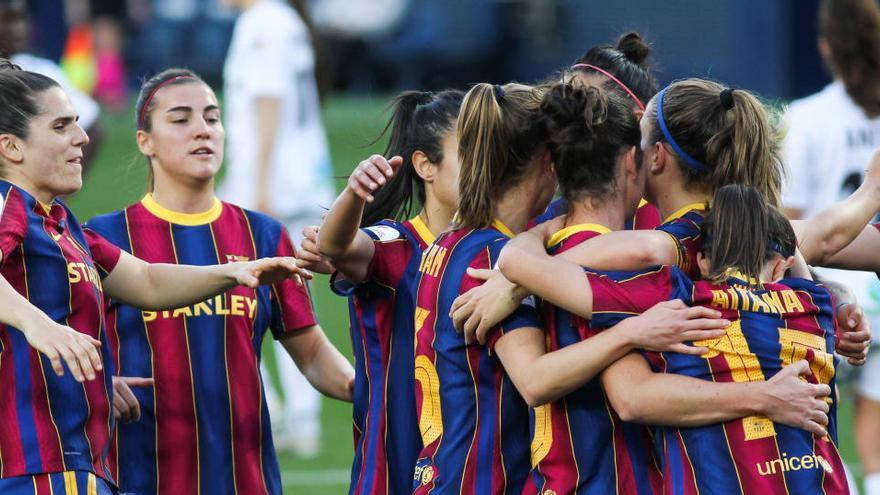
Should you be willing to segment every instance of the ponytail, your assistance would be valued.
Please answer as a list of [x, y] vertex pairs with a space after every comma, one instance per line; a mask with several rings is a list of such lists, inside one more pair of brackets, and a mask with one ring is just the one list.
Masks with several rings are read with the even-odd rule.
[[788, 220], [774, 207], [767, 204], [758, 190], [753, 187], [735, 184], [722, 187], [715, 194], [714, 203], [701, 228], [703, 240], [703, 253], [709, 259], [710, 271], [707, 278], [714, 283], [722, 282], [728, 277], [731, 270], [739, 271], [749, 280], [758, 280], [765, 264], [775, 253], [787, 257], [794, 255], [796, 247], [796, 237]]
[[464, 93], [456, 90], [447, 90], [436, 94], [416, 91], [404, 92], [393, 99], [389, 107], [394, 109], [391, 117], [376, 141], [390, 131], [389, 140], [383, 155], [389, 158], [399, 154], [403, 159], [403, 164], [394, 177], [374, 193], [374, 201], [366, 205], [361, 222], [362, 226], [372, 225], [384, 219], [409, 219], [425, 201], [425, 189], [423, 181], [415, 171], [411, 156], [417, 151], [423, 152], [431, 163], [438, 164], [443, 160], [442, 139], [453, 130]]
[[699, 188], [712, 195], [725, 185], [736, 183], [752, 186], [760, 191], [765, 201], [778, 206], [781, 201], [781, 189], [784, 172], [780, 155], [781, 134], [763, 105], [755, 96], [744, 90], [732, 90], [714, 82], [698, 79], [686, 79], [672, 84], [660, 92], [647, 109], [646, 116], [652, 124], [650, 142], [666, 141], [673, 149], [687, 186]]
[[538, 115], [543, 90], [513, 83], [502, 86], [482, 83], [476, 85], [465, 95], [458, 121], [459, 155], [460, 161], [459, 192], [461, 200], [455, 224], [455, 228], [484, 228], [490, 226], [493, 221], [498, 200], [507, 189], [518, 184], [538, 148], [546, 142], [546, 130]]

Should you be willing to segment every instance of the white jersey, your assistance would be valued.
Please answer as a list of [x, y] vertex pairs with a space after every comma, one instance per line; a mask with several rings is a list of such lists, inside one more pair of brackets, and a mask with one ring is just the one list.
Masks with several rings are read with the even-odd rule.
[[84, 129], [90, 128], [97, 120], [100, 112], [100, 108], [98, 103], [71, 83], [59, 65], [51, 60], [28, 54], [21, 53], [11, 56], [10, 61], [25, 70], [41, 74], [51, 78], [59, 84], [68, 96], [79, 117], [79, 125]]
[[227, 172], [218, 194], [225, 200], [249, 209], [255, 206], [258, 135], [255, 102], [258, 97], [274, 97], [280, 99], [281, 109], [271, 159], [269, 178], [269, 204], [282, 222], [298, 217], [320, 217], [321, 207], [329, 208], [334, 196], [328, 147], [322, 123], [314, 73], [314, 57], [307, 28], [294, 10], [281, 0], [261, 0], [242, 13], [236, 23], [224, 70], [224, 109], [227, 140]]
[[[788, 169], [787, 185], [783, 191], [783, 206], [802, 210], [804, 218], [812, 217], [832, 204], [849, 196], [861, 184], [865, 170], [875, 150], [880, 148], [880, 118], [869, 119], [847, 94], [841, 82], [835, 81], [818, 93], [791, 103], [787, 113], [788, 132], [785, 143], [785, 158]], [[865, 311], [874, 323], [880, 322], [880, 282], [874, 273], [833, 270], [820, 270], [822, 274], [851, 287]]]

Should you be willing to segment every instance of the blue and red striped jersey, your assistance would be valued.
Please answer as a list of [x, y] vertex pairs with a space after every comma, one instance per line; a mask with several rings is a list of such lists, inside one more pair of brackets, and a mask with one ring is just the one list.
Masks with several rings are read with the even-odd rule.
[[[832, 296], [824, 287], [808, 280], [792, 278], [761, 285], [749, 285], [742, 276], [734, 276], [721, 285], [703, 281], [692, 282], [678, 267], [667, 267], [635, 273], [587, 273], [593, 294], [593, 324], [608, 326], [622, 319], [645, 311], [659, 301], [679, 298], [692, 307], [698, 305], [718, 309], [732, 324], [721, 338], [693, 343], [710, 349], [703, 357], [673, 353], [645, 354], [655, 371], [680, 374], [718, 382], [766, 381], [793, 361], [808, 359], [813, 379], [835, 388], [835, 358], [833, 354], [836, 325], [835, 309]], [[828, 438], [817, 438], [805, 431], [775, 423], [764, 416], [753, 416], [701, 427], [661, 428], [665, 493], [676, 494], [716, 493], [753, 493], [842, 494], [849, 493], [841, 459], [837, 449], [836, 399], [829, 413]]]
[[702, 278], [697, 263], [697, 253], [701, 251], [702, 247], [701, 225], [709, 207], [704, 203], [696, 203], [684, 206], [664, 220], [656, 229], [665, 232], [671, 236], [677, 247], [677, 254], [676, 265], [693, 279]]
[[[120, 425], [114, 438], [111, 462], [122, 491], [149, 494], [212, 493], [281, 493], [281, 483], [259, 369], [260, 350], [264, 335], [270, 328], [275, 338], [316, 324], [307, 289], [287, 280], [274, 285], [252, 289], [242, 286], [191, 306], [164, 311], [143, 311], [112, 300], [107, 311], [108, 325], [117, 339], [112, 346], [121, 376], [153, 377], [155, 387], [133, 390], [141, 405], [142, 416], [138, 422]], [[100, 233], [111, 242], [147, 262], [198, 265], [210, 265], [275, 256], [294, 256], [294, 250], [288, 235], [279, 222], [267, 216], [216, 200], [209, 211], [198, 214], [179, 214], [163, 208], [148, 194], [142, 201], [122, 210], [89, 220], [88, 229]]]
[[55, 321], [101, 341], [104, 370], [97, 373], [95, 380], [78, 383], [67, 368], [61, 378], [55, 374], [48, 359], [32, 348], [21, 331], [11, 326], [0, 324], [0, 435], [0, 478], [75, 470], [91, 472], [111, 482], [113, 478], [107, 465], [112, 419], [110, 406], [113, 366], [103, 313], [104, 300], [100, 274], [112, 271], [119, 259], [120, 252], [97, 235], [85, 234], [67, 207], [57, 201], [49, 205], [42, 204], [21, 188], [0, 179], [0, 273], [21, 294]]
[[417, 413], [423, 445], [413, 476], [414, 494], [520, 494], [527, 481], [529, 466], [528, 408], [505, 372], [499, 358], [491, 350], [503, 334], [525, 327], [541, 327], [535, 306], [525, 304], [492, 331], [487, 345], [466, 345], [463, 337], [453, 326], [449, 311], [456, 296], [482, 283], [466, 274], [466, 268], [490, 268], [494, 266], [502, 248], [513, 234], [496, 219], [493, 228], [453, 230], [443, 234], [422, 256], [415, 314], [416, 346], [415, 368]]
[[[601, 495], [612, 493], [641, 494], [661, 493], [662, 477], [653, 454], [652, 435], [646, 426], [622, 422], [605, 397], [600, 380], [596, 378], [560, 400], [532, 409], [531, 419], [532, 435], [532, 467], [531, 479], [538, 493], [592, 494]], [[542, 301], [541, 308], [547, 339], [547, 351], [551, 352], [592, 337], [602, 330], [590, 321]], [[582, 224], [568, 227], [556, 233], [548, 242], [548, 253], [558, 254], [592, 238], [611, 231], [602, 225]]]
[[[643, 199], [641, 199], [634, 216], [626, 221], [625, 230], [653, 229], [661, 225], [662, 220], [658, 209], [652, 204]], [[538, 224], [545, 222], [568, 212], [568, 204], [565, 198], [556, 198], [547, 208], [544, 213], [529, 223], [529, 228]]]
[[412, 488], [412, 474], [421, 445], [416, 414], [413, 347], [414, 329], [415, 295], [419, 263], [423, 251], [435, 238], [419, 217], [403, 222], [387, 220], [363, 229], [374, 241], [374, 252], [366, 279], [355, 286], [334, 275], [331, 286], [338, 294], [348, 296], [352, 345], [355, 359], [355, 380], [353, 410], [354, 447], [355, 451], [351, 474], [350, 494], [364, 494], [409, 493]]

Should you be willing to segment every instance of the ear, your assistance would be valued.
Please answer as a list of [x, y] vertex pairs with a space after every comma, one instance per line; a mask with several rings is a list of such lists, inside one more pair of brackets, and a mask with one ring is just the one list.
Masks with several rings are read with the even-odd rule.
[[793, 256], [784, 259], [782, 256], [776, 256], [773, 265], [771, 277], [771, 282], [776, 282], [784, 278], [786, 273], [795, 263], [795, 257]]
[[622, 157], [624, 170], [628, 181], [635, 181], [638, 177], [638, 164], [636, 162], [636, 146], [631, 146], [628, 150]]
[[411, 160], [415, 171], [420, 178], [426, 183], [432, 183], [437, 169], [434, 163], [432, 163], [424, 152], [418, 150], [412, 153]]
[[697, 252], [697, 263], [701, 274], [701, 278], [707, 279], [710, 273], [711, 266], [708, 258], [704, 255], [702, 251]]
[[832, 59], [832, 55], [830, 46], [828, 42], [824, 37], [820, 37], [817, 41], [818, 50], [824, 61], [828, 61]]
[[12, 134], [0, 134], [0, 155], [6, 160], [14, 164], [18, 164], [22, 162], [24, 158], [23, 144], [20, 138]]
[[634, 113], [638, 121], [639, 119], [639, 122], [642, 118], [645, 112], [645, 111], [640, 108], [636, 107], [634, 110]]
[[555, 175], [554, 165], [551, 153], [550, 153], [549, 149], [545, 149], [540, 156], [540, 161], [542, 169], [545, 173], [547, 173]]
[[141, 153], [149, 158], [155, 157], [154, 148], [150, 133], [139, 129], [136, 133], [136, 139], [138, 147]]
[[654, 149], [650, 160], [648, 172], [654, 175], [659, 175], [663, 173], [666, 167], [667, 163], [668, 154], [663, 142], [658, 140], [654, 145]]

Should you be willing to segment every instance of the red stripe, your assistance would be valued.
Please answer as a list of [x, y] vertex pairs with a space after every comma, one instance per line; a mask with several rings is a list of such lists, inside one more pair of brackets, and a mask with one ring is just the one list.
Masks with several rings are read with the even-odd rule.
[[[358, 471], [359, 475], [355, 485], [356, 487], [353, 493], [362, 493], [368, 455], [367, 448], [371, 432], [369, 426], [370, 414], [369, 403], [363, 425], [364, 431], [360, 432], [359, 438], [355, 438], [355, 442], [361, 441], [361, 464]], [[362, 344], [364, 364], [368, 389], [368, 401], [372, 396], [372, 382], [370, 374], [369, 359], [369, 353], [367, 347], [366, 338], [364, 334], [364, 308], [360, 301], [356, 299], [355, 309], [357, 320], [360, 324], [357, 327], [360, 331], [359, 337]]]
[[[25, 461], [16, 407], [18, 386], [11, 386], [18, 383], [15, 373], [11, 343], [9, 332], [5, 325], [0, 324], [0, 342], [3, 350], [0, 354], [0, 385], [0, 417], [4, 426], [0, 429], [0, 476], [10, 473], [18, 474], [25, 472]], [[2, 275], [17, 292], [27, 297], [27, 286], [25, 277], [24, 260], [19, 251], [13, 259], [9, 259], [3, 266]]]
[[[243, 316], [225, 315], [225, 348], [227, 381], [230, 401], [232, 449], [236, 491], [242, 494], [267, 493], [262, 473], [262, 437], [260, 413], [262, 391], [256, 355], [252, 350], [253, 321], [249, 317], [246, 303]], [[250, 261], [257, 258], [252, 239], [252, 233], [243, 212], [239, 209], [226, 206], [220, 217], [210, 225], [219, 263], [227, 263], [226, 255], [246, 256]], [[256, 304], [257, 296], [255, 290], [242, 286], [237, 286], [222, 295], [226, 308], [233, 308], [233, 295], [238, 302], [249, 300]]]
[[610, 407], [606, 400], [606, 407], [609, 413], [609, 419], [613, 425], [613, 433], [614, 451], [617, 480], [617, 489], [619, 493], [638, 493], [638, 486], [633, 467], [628, 451], [626, 440], [623, 430], [623, 425], [616, 413]]
[[[463, 470], [461, 495], [466, 495], [477, 494], [476, 487], [476, 476], [477, 468], [476, 463], [479, 456], [489, 454], [480, 452], [479, 448], [479, 444], [482, 427], [481, 414], [483, 413], [479, 409], [480, 398], [479, 396], [481, 383], [479, 373], [482, 349], [476, 346], [468, 346], [466, 350], [470, 369], [471, 379], [474, 385], [475, 395], [474, 400], [476, 404], [475, 423], [474, 433]], [[497, 457], [500, 447], [493, 444], [493, 464], [497, 464]]]
[[[158, 478], [158, 494], [198, 493], [199, 477], [192, 468], [198, 465], [198, 436], [190, 359], [185, 322], [183, 318], [162, 318], [161, 313], [155, 320], [146, 323], [147, 335], [153, 354], [153, 375], [154, 379]], [[131, 239], [151, 240], [132, 245], [133, 255], [149, 262], [177, 263], [169, 224], [152, 216], [139, 204], [128, 209]]]
[[[44, 468], [48, 470], [55, 467], [64, 466], [63, 458], [61, 454], [63, 449], [60, 440], [58, 431], [53, 421], [48, 396], [48, 392], [40, 357], [35, 351], [31, 350], [29, 354], [31, 380], [32, 386], [32, 406], [41, 462]], [[55, 371], [45, 370], [51, 374]]]
[[386, 300], [379, 300], [376, 305], [375, 316], [377, 339], [381, 347], [382, 365], [384, 374], [383, 381], [384, 388], [381, 392], [381, 405], [379, 422], [380, 430], [372, 434], [379, 436], [374, 455], [375, 470], [373, 474], [373, 485], [366, 493], [378, 495], [388, 493], [387, 481], [388, 463], [385, 441], [388, 429], [395, 426], [387, 424], [387, 390], [389, 366], [391, 357], [391, 334], [393, 330], [395, 314], [393, 304]]
[[[694, 469], [687, 452], [682, 438], [680, 432], [676, 430], [676, 438], [673, 445], [665, 444], [665, 449], [673, 449], [678, 450], [677, 454], [680, 460], [682, 467], [682, 473], [683, 486], [682, 484], [680, 495], [698, 495], [699, 492], [696, 485], [696, 481], [694, 473]], [[664, 493], [674, 493], [672, 482], [673, 477], [671, 473], [667, 471], [666, 483]], [[670, 456], [666, 455], [667, 459]]]
[[[52, 495], [51, 476], [50, 474], [39, 474], [34, 476], [33, 476], [35, 492], [34, 495]], [[63, 475], [59, 473], [59, 476]]]
[[831, 473], [825, 473], [822, 484], [823, 491], [827, 495], [842, 495], [850, 493], [842, 460], [836, 447], [831, 441], [824, 439], [819, 439], [813, 436], [814, 452], [828, 462], [832, 469]]

